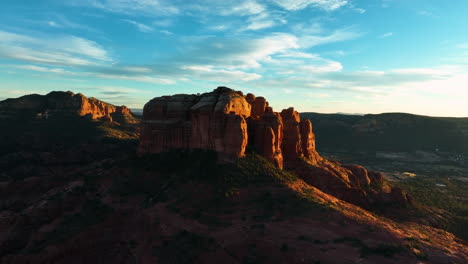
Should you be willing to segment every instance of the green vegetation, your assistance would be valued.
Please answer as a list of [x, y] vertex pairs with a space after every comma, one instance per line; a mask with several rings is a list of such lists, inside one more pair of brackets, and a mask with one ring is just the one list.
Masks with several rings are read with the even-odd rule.
[[[286, 171], [278, 169], [270, 162], [255, 153], [250, 153], [233, 164], [219, 164], [215, 152], [203, 150], [194, 150], [192, 151], [172, 151], [167, 153], [150, 155], [142, 157], [134, 157], [119, 165], [125, 168], [129, 168], [130, 173], [123, 175], [114, 175], [111, 193], [120, 197], [124, 201], [132, 197], [143, 197], [144, 201], [143, 206], [150, 206], [159, 202], [169, 202], [167, 206], [169, 210], [213, 227], [221, 227], [231, 225], [230, 221], [219, 216], [235, 214], [235, 200], [239, 193], [251, 187], [257, 188], [256, 193], [249, 193], [247, 201], [242, 202], [246, 206], [255, 205], [255, 214], [248, 216], [256, 221], [275, 221], [282, 217], [303, 215], [315, 210], [326, 211], [330, 207], [314, 200], [312, 195], [295, 193], [284, 184], [297, 180], [296, 176]], [[203, 192], [198, 191], [203, 188]], [[197, 186], [194, 190], [193, 186]]]
[[25, 150], [29, 150], [52, 151], [57, 149], [53, 147], [59, 147], [63, 148], [77, 146], [86, 143], [98, 143], [107, 138], [117, 138], [119, 142], [134, 141], [139, 137], [136, 132], [137, 124], [129, 124], [119, 125], [115, 123], [98, 121], [83, 117], [68, 115], [61, 116], [57, 115], [46, 120], [36, 120], [30, 116], [15, 119], [3, 120], [0, 123], [0, 134], [2, 137], [0, 144], [0, 155], [14, 152], [18, 149]]
[[[451, 220], [444, 228], [463, 239], [468, 240], [468, 182], [453, 179], [438, 177], [417, 177], [419, 178], [409, 179], [402, 181], [393, 183], [401, 187], [411, 195], [419, 203], [425, 205], [442, 209], [447, 211], [453, 215], [450, 220]], [[443, 184], [444, 186], [438, 186], [435, 184]]]
[[[46, 166], [59, 163], [74, 164], [88, 164], [92, 161], [109, 158], [129, 152], [134, 153], [138, 140], [138, 124], [121, 124], [92, 120], [88, 118], [69, 115], [57, 115], [46, 120], [37, 120], [30, 116], [23, 116], [16, 119], [0, 120], [0, 157], [0, 181], [9, 179], [20, 180], [32, 176], [39, 176], [37, 167], [46, 168], [51, 174], [55, 173]], [[63, 157], [67, 157], [65, 163]]]
[[[453, 118], [421, 116], [401, 113], [391, 113], [375, 115], [355, 115], [302, 113], [300, 117], [312, 119], [319, 152], [326, 152], [329, 156], [342, 162], [365, 165], [368, 169], [386, 172], [389, 179], [393, 179], [393, 184], [398, 186], [408, 193], [416, 201], [417, 207], [407, 213], [405, 217], [398, 216], [402, 221], [406, 217], [411, 220], [418, 218], [428, 223], [447, 230], [468, 241], [468, 182], [456, 179], [466, 177], [467, 170], [468, 140], [468, 118]], [[428, 214], [424, 206], [439, 208], [448, 212], [439, 217]], [[407, 179], [400, 177], [401, 172], [416, 172], [416, 177]]]

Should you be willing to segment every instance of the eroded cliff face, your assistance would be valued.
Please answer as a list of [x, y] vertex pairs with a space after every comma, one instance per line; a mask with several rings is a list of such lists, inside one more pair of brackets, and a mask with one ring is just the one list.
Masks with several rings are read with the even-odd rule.
[[139, 154], [166, 152], [173, 149], [204, 149], [216, 151], [221, 161], [226, 162], [232, 162], [245, 155], [247, 145], [279, 167], [293, 171], [309, 184], [347, 201], [363, 205], [379, 202], [397, 202], [403, 204], [408, 203], [408, 197], [403, 193], [392, 187], [384, 186], [383, 177], [378, 173], [368, 171], [363, 167], [356, 165], [349, 165], [345, 166], [335, 161], [327, 160], [318, 154], [315, 147], [315, 136], [312, 130], [312, 124], [310, 120], [301, 120], [300, 114], [291, 107], [280, 112], [274, 112], [265, 99], [248, 93], [245, 97], [242, 92], [232, 90], [226, 87], [219, 87], [212, 92], [199, 95], [183, 95], [166, 96], [155, 98], [145, 105], [143, 115], [140, 145], [138, 150]]
[[257, 97], [251, 93], [244, 96], [242, 92], [235, 91], [225, 87], [220, 87], [212, 92], [199, 95], [182, 95], [166, 96], [155, 98], [145, 105], [143, 115], [141, 141], [139, 149], [139, 154], [164, 152], [173, 149], [207, 149], [217, 151], [225, 161], [233, 161], [238, 158], [244, 156], [247, 145], [249, 145], [280, 168], [286, 167], [293, 167], [298, 159], [304, 158], [316, 165], [321, 159], [315, 149], [315, 137], [312, 131], [312, 123], [308, 120], [301, 120], [299, 113], [292, 108], [286, 109], [280, 113], [274, 112], [264, 97]]
[[251, 106], [245, 99], [242, 93], [221, 87], [210, 93], [199, 95], [183, 95], [165, 96], [153, 99], [144, 106], [140, 145], [138, 150], [140, 154], [165, 152], [174, 149], [205, 149], [217, 151], [222, 161], [231, 161], [244, 156], [248, 141], [247, 122], [246, 118], [250, 117], [251, 111]]
[[7, 117], [11, 115], [15, 115], [21, 113], [35, 114], [37, 117], [42, 119], [51, 117], [55, 115], [71, 115], [88, 116], [93, 119], [102, 119], [110, 121], [114, 119], [121, 119], [122, 116], [131, 114], [130, 110], [125, 106], [116, 106], [99, 100], [92, 97], [88, 98], [81, 93], [75, 94], [71, 92], [59, 92], [55, 91], [45, 95], [39, 95], [35, 94], [31, 95], [27, 95], [16, 99], [8, 99], [0, 102], [0, 115]]

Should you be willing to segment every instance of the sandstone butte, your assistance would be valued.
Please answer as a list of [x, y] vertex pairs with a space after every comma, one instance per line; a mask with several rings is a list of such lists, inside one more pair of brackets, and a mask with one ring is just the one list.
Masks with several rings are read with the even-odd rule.
[[44, 95], [33, 94], [24, 96], [16, 99], [9, 99], [5, 100], [0, 103], [0, 115], [3, 116], [20, 113], [34, 113], [38, 119], [44, 119], [58, 115], [73, 115], [86, 116], [92, 119], [99, 119], [108, 121], [119, 120], [123, 116], [132, 114], [131, 113], [130, 109], [125, 106], [117, 106], [104, 102], [92, 97], [88, 98], [81, 93], [75, 94], [69, 91], [67, 92], [54, 91]]
[[384, 184], [383, 177], [380, 173], [369, 171], [360, 165], [343, 165], [335, 161], [327, 160], [318, 154], [315, 147], [315, 137], [310, 119], [301, 120], [299, 113], [292, 108], [285, 109], [276, 113], [264, 97], [257, 97], [250, 93], [244, 96], [242, 92], [225, 87], [219, 87], [212, 92], [196, 95], [181, 94], [158, 97], [151, 100], [144, 106], [139, 149], [138, 154], [161, 153], [176, 149], [203, 149], [216, 151], [221, 162], [234, 162], [245, 155], [247, 146], [273, 163], [279, 168], [293, 171], [307, 183], [346, 201], [364, 206], [369, 206], [375, 203], [391, 203], [406, 204], [411, 202], [410, 197], [397, 188]]

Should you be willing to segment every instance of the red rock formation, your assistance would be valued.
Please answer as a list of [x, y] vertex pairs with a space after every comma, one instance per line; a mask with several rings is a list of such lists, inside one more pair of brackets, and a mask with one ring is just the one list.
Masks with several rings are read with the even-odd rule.
[[86, 98], [82, 93], [75, 94], [69, 91], [67, 92], [52, 92], [44, 96], [38, 95], [29, 95], [14, 99], [10, 99], [0, 102], [0, 112], [13, 115], [16, 113], [26, 111], [35, 114], [40, 115], [42, 120], [45, 117], [51, 117], [55, 115], [71, 115], [88, 116], [93, 119], [100, 119], [102, 118], [107, 121], [111, 121], [122, 116], [131, 114], [130, 110], [125, 106], [116, 106], [99, 100], [94, 98]]
[[301, 145], [301, 149], [302, 153], [306, 159], [310, 161], [313, 164], [317, 165], [320, 160], [322, 159], [318, 153], [317, 152], [315, 146], [315, 136], [312, 130], [312, 124], [310, 120], [306, 119], [305, 120], [301, 120], [300, 125]]
[[252, 114], [251, 114], [253, 118], [260, 118], [266, 110], [268, 106], [268, 103], [264, 97], [256, 97], [252, 102], [248, 102], [251, 104], [252, 108]]
[[364, 167], [353, 165], [344, 166], [340, 163], [322, 158], [317, 152], [315, 146], [315, 138], [310, 120], [301, 120], [298, 112], [291, 107], [279, 113], [274, 112], [265, 98], [248, 94], [244, 97], [241, 92], [237, 92], [225, 87], [220, 87], [212, 92], [200, 95], [183, 95], [165, 96], [153, 99], [145, 105], [144, 110], [139, 154], [164, 152], [173, 149], [203, 149], [214, 150], [223, 161], [234, 161], [238, 158], [244, 156], [247, 145], [251, 146], [256, 152], [274, 163], [277, 167], [292, 170], [309, 184], [337, 197], [356, 204], [367, 205], [373, 201], [396, 201], [401, 204], [407, 202], [408, 198], [397, 189], [383, 188], [383, 178], [381, 174], [367, 171]]
[[300, 117], [298, 112], [291, 108], [286, 109], [281, 112], [281, 116], [283, 120], [284, 130], [284, 136], [282, 144], [283, 155], [286, 163], [289, 162], [294, 161], [302, 155], [301, 147], [301, 143], [300, 126], [299, 128], [300, 121]]
[[247, 125], [246, 118], [250, 116], [251, 107], [242, 94], [224, 87], [220, 87], [213, 92], [200, 95], [185, 95], [165, 96], [153, 99], [145, 105], [143, 114], [141, 138], [139, 150], [139, 154], [164, 152], [173, 149], [204, 149], [213, 150], [219, 153], [222, 160], [231, 161], [244, 155], [248, 140]]
[[250, 143], [256, 150], [260, 154], [264, 156], [275, 164], [278, 168], [283, 168], [283, 157], [281, 147], [281, 143], [283, 139], [283, 127], [281, 115], [273, 112], [271, 108], [258, 119], [251, 118], [249, 124], [251, 128], [249, 135]]

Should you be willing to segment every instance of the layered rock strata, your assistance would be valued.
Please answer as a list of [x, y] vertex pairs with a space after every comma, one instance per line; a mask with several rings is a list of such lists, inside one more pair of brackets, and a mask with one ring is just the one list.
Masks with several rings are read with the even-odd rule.
[[375, 202], [396, 201], [403, 204], [408, 202], [408, 196], [397, 189], [384, 185], [383, 178], [380, 173], [370, 172], [363, 167], [356, 165], [344, 166], [338, 162], [327, 160], [318, 154], [315, 147], [315, 136], [312, 130], [312, 124], [310, 120], [301, 120], [299, 113], [292, 108], [285, 109], [278, 113], [271, 108], [265, 98], [247, 94], [224, 87], [219, 87], [212, 92], [199, 95], [183, 95], [165, 96], [152, 99], [144, 106], [139, 154], [166, 152], [173, 149], [204, 149], [216, 151], [223, 162], [232, 162], [245, 155], [247, 145], [279, 167], [293, 171], [308, 183], [340, 198], [358, 204], [367, 204]]
[[138, 150], [140, 154], [165, 152], [174, 149], [206, 149], [216, 151], [224, 161], [233, 160], [244, 155], [248, 140], [247, 119], [251, 114], [251, 105], [247, 102], [242, 94], [226, 88], [219, 88], [213, 92], [201, 95], [182, 95], [166, 96], [155, 98], [144, 106], [140, 145]]

